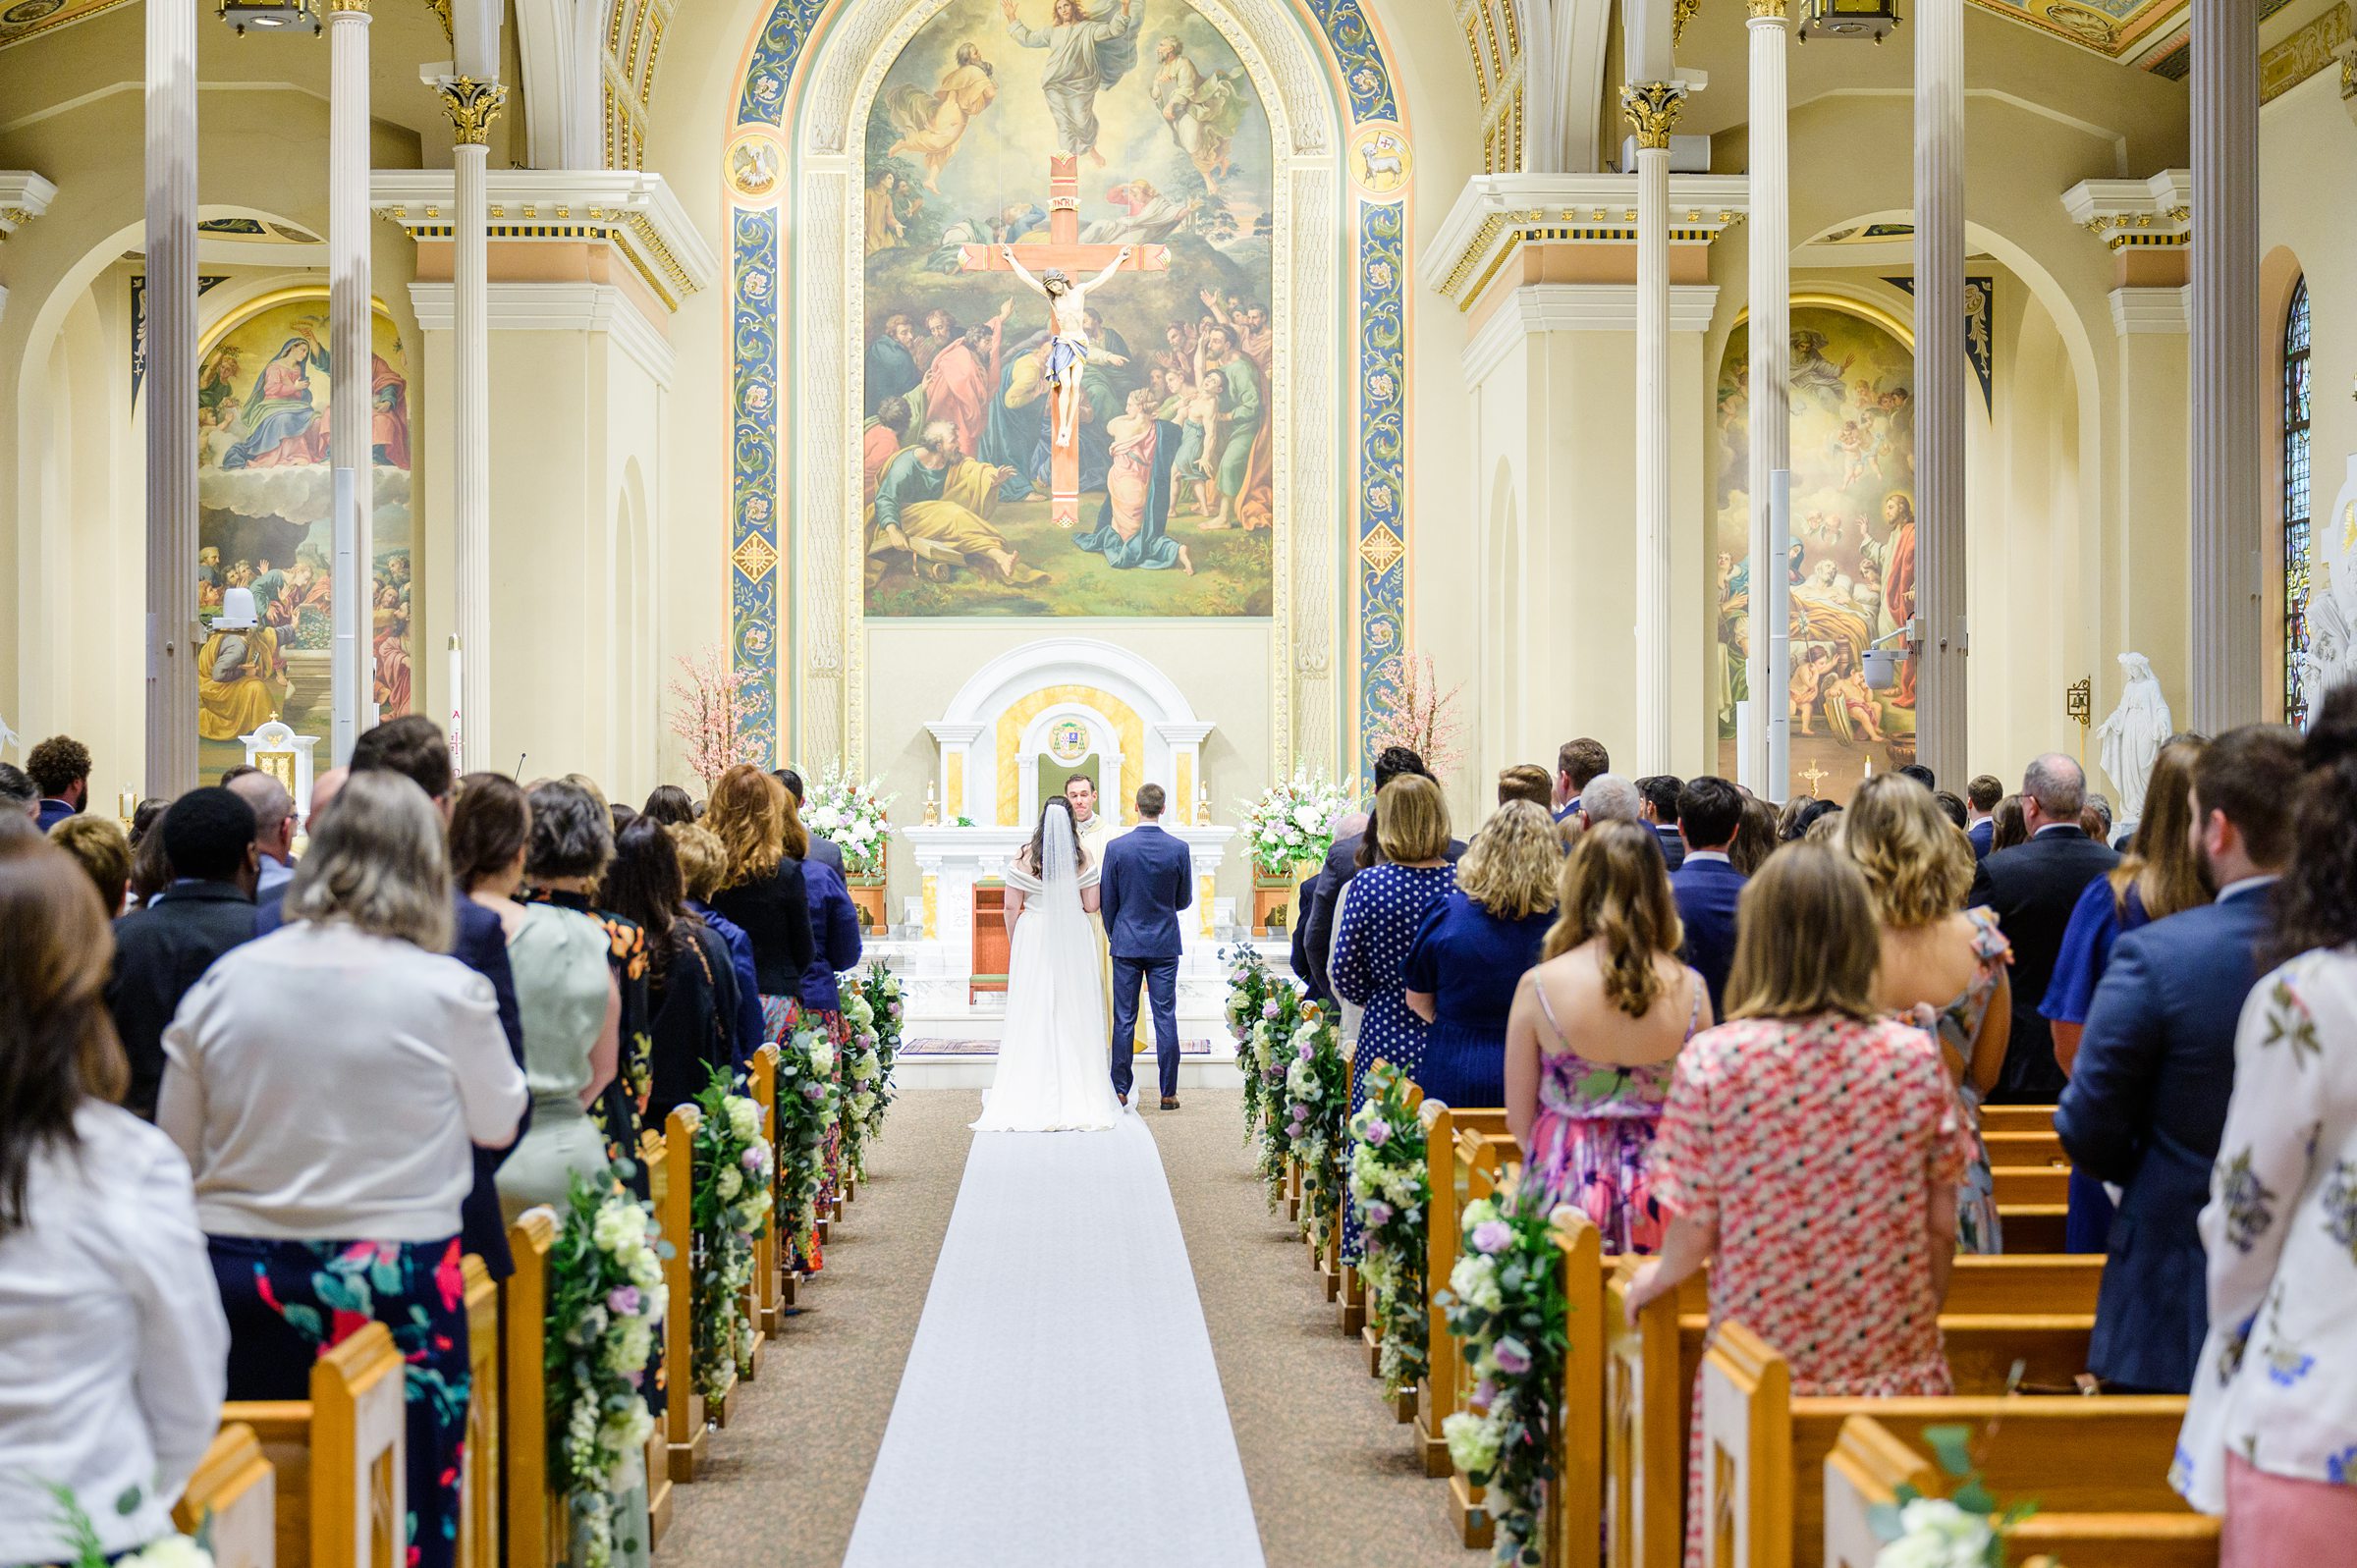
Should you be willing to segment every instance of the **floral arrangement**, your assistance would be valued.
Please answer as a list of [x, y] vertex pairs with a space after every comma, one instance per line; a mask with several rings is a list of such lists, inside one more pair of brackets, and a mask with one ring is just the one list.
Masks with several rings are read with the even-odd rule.
[[1430, 655], [1403, 651], [1379, 665], [1370, 691], [1379, 715], [1367, 730], [1365, 744], [1370, 758], [1391, 747], [1404, 747], [1418, 754], [1434, 777], [1446, 783], [1463, 756], [1463, 723], [1456, 709], [1462, 683], [1442, 691]]
[[671, 683], [670, 693], [677, 704], [671, 731], [685, 743], [687, 764], [708, 789], [729, 767], [739, 763], [762, 764], [763, 756], [759, 736], [746, 730], [746, 689], [754, 679], [753, 670], [728, 668], [716, 646], [692, 657], [682, 655], [676, 659], [684, 675]]
[[1288, 1152], [1301, 1172], [1300, 1217], [1301, 1230], [1314, 1249], [1322, 1249], [1335, 1237], [1343, 1186], [1343, 1137], [1348, 1096], [1348, 1073], [1335, 1021], [1316, 1003], [1300, 1002], [1289, 1033], [1283, 1037], [1285, 1048], [1283, 1129]]
[[851, 1179], [864, 1179], [866, 1143], [881, 1117], [884, 1066], [875, 1003], [865, 994], [865, 978], [857, 974], [839, 977], [840, 1005], [851, 1038], [845, 1052], [839, 1108], [841, 1123], [841, 1169]]
[[1447, 1417], [1443, 1431], [1453, 1461], [1476, 1485], [1488, 1488], [1487, 1507], [1496, 1522], [1496, 1561], [1537, 1566], [1542, 1560], [1544, 1486], [1553, 1474], [1554, 1433], [1567, 1342], [1567, 1315], [1553, 1218], [1481, 1198], [1467, 1205], [1462, 1217], [1466, 1246], [1440, 1300], [1477, 1381], [1468, 1410]]
[[843, 850], [845, 872], [852, 876], [879, 876], [885, 869], [888, 829], [886, 809], [898, 797], [880, 793], [880, 781], [859, 782], [848, 775], [838, 761], [811, 786], [809, 797], [801, 813], [802, 824], [814, 835], [833, 841]]
[[[616, 1545], [613, 1498], [643, 1481], [643, 1451], [654, 1425], [642, 1391], [668, 1299], [650, 1205], [627, 1191], [630, 1166], [618, 1163], [612, 1174], [594, 1181], [576, 1173], [550, 1260], [545, 1367], [549, 1425], [557, 1438], [550, 1446], [551, 1484], [569, 1502], [584, 1537], [582, 1568], [607, 1568]], [[634, 1538], [622, 1543], [629, 1554], [640, 1549]]]
[[1268, 877], [1286, 876], [1296, 864], [1321, 862], [1331, 845], [1333, 825], [1353, 805], [1353, 796], [1320, 773], [1311, 779], [1296, 773], [1290, 781], [1271, 785], [1257, 800], [1244, 803], [1242, 824], [1247, 850], [1256, 869]]
[[894, 1098], [893, 1085], [897, 1056], [904, 1033], [904, 1008], [901, 981], [884, 963], [874, 962], [858, 981], [858, 988], [869, 1007], [878, 1070], [868, 1089], [875, 1099], [866, 1112], [866, 1137], [871, 1140], [880, 1134], [886, 1111]]
[[1884, 1544], [1876, 1559], [1876, 1568], [2002, 1568], [2007, 1559], [2005, 1541], [2014, 1528], [2035, 1512], [2034, 1505], [2019, 1504], [2001, 1512], [1973, 1458], [1971, 1429], [1961, 1426], [1927, 1427], [1923, 1433], [1944, 1471], [1960, 1482], [1949, 1497], [1931, 1496], [1906, 1484], [1898, 1488], [1894, 1502], [1870, 1508], [1869, 1523]]
[[825, 1027], [806, 1022], [788, 1039], [778, 1066], [777, 1203], [781, 1238], [789, 1243], [797, 1266], [815, 1254], [819, 1197], [825, 1180], [825, 1143], [829, 1128], [837, 1121], [839, 1093], [833, 1078], [837, 1054]]
[[1265, 1109], [1269, 1098], [1264, 1075], [1267, 1054], [1262, 1013], [1276, 983], [1261, 953], [1248, 944], [1222, 950], [1219, 957], [1228, 965], [1229, 991], [1226, 1005], [1226, 1019], [1236, 1042], [1237, 1067], [1243, 1078], [1243, 1104], [1247, 1143], [1263, 1138]]
[[1380, 1370], [1387, 1399], [1413, 1388], [1429, 1367], [1425, 1301], [1426, 1209], [1430, 1199], [1429, 1173], [1419, 1118], [1405, 1074], [1387, 1061], [1377, 1061], [1367, 1075], [1365, 1102], [1349, 1121], [1352, 1149], [1347, 1174], [1348, 1190], [1361, 1225], [1362, 1253], [1358, 1268], [1369, 1293], [1369, 1316], [1380, 1336]]
[[1256, 1130], [1260, 1145], [1258, 1171], [1267, 1188], [1269, 1206], [1273, 1210], [1284, 1194], [1288, 1162], [1295, 1152], [1291, 1130], [1289, 1075], [1298, 1055], [1295, 1038], [1311, 1008], [1299, 987], [1263, 969], [1261, 973], [1265, 985], [1258, 1015], [1238, 1055], [1248, 1055], [1257, 1074], [1259, 1118]]
[[[71, 1487], [51, 1484], [46, 1488], [59, 1505], [60, 1520], [75, 1555], [63, 1568], [109, 1568], [110, 1563], [120, 1568], [213, 1568], [214, 1558], [203, 1539], [169, 1534], [133, 1552], [111, 1557], [105, 1550], [90, 1516]], [[140, 1488], [135, 1485], [114, 1500], [115, 1513], [126, 1517], [137, 1511], [146, 1500]]]
[[753, 1332], [745, 1295], [754, 1270], [754, 1244], [769, 1222], [772, 1153], [764, 1138], [759, 1106], [752, 1099], [733, 1093], [729, 1069], [714, 1065], [707, 1088], [695, 1098], [701, 1111], [692, 1146], [692, 1279], [691, 1349], [693, 1383], [709, 1402], [724, 1399], [749, 1366]]

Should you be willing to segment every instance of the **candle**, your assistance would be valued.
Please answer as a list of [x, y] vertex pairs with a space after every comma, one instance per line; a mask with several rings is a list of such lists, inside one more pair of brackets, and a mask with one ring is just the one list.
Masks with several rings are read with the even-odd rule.
[[121, 792], [119, 803], [119, 814], [124, 823], [129, 823], [136, 817], [138, 798], [135, 787], [127, 784]]

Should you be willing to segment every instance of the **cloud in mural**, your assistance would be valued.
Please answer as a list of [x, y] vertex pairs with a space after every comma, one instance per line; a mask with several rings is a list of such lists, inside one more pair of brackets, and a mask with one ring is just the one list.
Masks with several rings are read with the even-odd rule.
[[[198, 470], [198, 502], [202, 509], [252, 517], [280, 516], [293, 521], [327, 520], [332, 514], [333, 469], [317, 463], [263, 468], [222, 469], [206, 466]], [[382, 520], [390, 508], [400, 507], [403, 524], [406, 528], [411, 477], [407, 470], [380, 465], [374, 466], [374, 511]]]

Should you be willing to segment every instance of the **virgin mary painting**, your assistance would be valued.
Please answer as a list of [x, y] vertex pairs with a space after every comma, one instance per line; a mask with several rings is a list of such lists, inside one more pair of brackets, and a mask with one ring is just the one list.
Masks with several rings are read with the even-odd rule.
[[313, 365], [325, 373], [329, 368], [329, 357], [308, 318], [296, 322], [292, 333], [262, 369], [246, 404], [234, 442], [220, 460], [221, 468], [268, 467], [324, 460], [325, 454], [325, 423], [312, 399], [308, 376]]
[[1139, 388], [1130, 394], [1124, 413], [1109, 423], [1111, 465], [1098, 529], [1073, 540], [1079, 550], [1102, 555], [1107, 565], [1118, 569], [1164, 570], [1176, 567], [1191, 577], [1195, 569], [1185, 547], [1167, 535], [1173, 464], [1182, 433], [1177, 425], [1152, 415], [1152, 393]]

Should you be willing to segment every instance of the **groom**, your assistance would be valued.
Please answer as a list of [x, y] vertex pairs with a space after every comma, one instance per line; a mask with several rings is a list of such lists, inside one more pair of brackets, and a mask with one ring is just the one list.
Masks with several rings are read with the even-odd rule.
[[1112, 955], [1114, 991], [1111, 1048], [1113, 1085], [1125, 1107], [1133, 1084], [1132, 1047], [1141, 980], [1149, 993], [1156, 1039], [1162, 1109], [1176, 1110], [1179, 1053], [1176, 1016], [1176, 981], [1182, 941], [1178, 914], [1191, 905], [1193, 881], [1188, 846], [1159, 827], [1167, 798], [1160, 784], [1143, 784], [1135, 795], [1139, 826], [1106, 845], [1101, 871], [1100, 907]]

